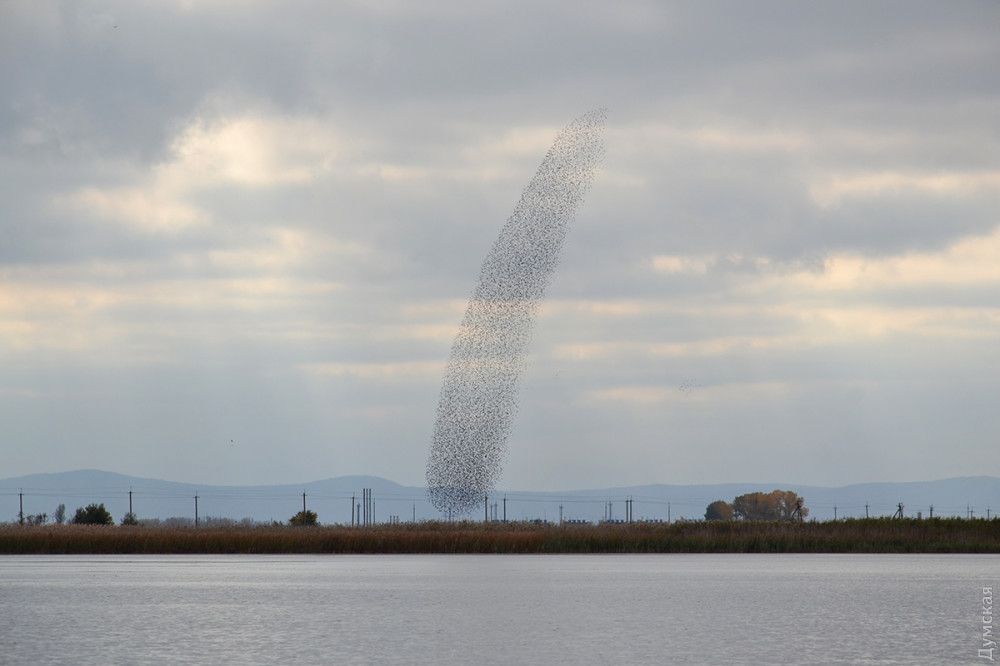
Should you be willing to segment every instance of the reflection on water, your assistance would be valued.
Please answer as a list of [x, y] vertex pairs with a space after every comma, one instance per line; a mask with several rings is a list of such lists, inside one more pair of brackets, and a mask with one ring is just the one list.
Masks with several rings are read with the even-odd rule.
[[546, 556], [36, 556], [0, 558], [0, 664], [195, 663], [212, 664], [333, 663], [463, 664], [468, 663], [845, 663], [974, 663], [981, 636], [981, 587], [1000, 583], [1000, 556], [784, 555], [550, 555]]

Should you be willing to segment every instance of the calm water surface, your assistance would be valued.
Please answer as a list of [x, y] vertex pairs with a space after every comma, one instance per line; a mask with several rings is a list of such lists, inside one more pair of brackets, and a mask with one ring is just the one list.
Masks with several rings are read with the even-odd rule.
[[989, 663], [980, 659], [982, 586], [1000, 586], [1000, 556], [742, 555], [550, 556], [164, 556], [0, 557], [0, 664], [310, 664], [343, 663], [449, 664], [483, 663], [736, 664], [836, 663], [901, 664]]

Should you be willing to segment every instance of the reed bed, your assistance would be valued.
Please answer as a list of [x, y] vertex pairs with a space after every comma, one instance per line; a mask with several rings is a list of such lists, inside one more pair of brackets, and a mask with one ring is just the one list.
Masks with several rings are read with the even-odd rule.
[[340, 554], [475, 553], [479, 554], [608, 553], [1000, 553], [1000, 520], [957, 519], [863, 519], [823, 522], [691, 522], [668, 524], [570, 525], [563, 526], [516, 523], [429, 522], [362, 527], [329, 526], [311, 527], [105, 527], [72, 525], [32, 527], [14, 525], [0, 526], [0, 554]]

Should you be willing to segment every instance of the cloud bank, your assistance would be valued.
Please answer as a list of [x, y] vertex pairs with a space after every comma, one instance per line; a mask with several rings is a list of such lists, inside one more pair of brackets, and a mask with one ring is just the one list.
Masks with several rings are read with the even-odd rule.
[[998, 212], [999, 10], [995, 3], [885, 3], [871, 7], [784, 3], [482, 3], [462, 9], [449, 3], [323, 3], [6, 3], [0, 7], [0, 170], [0, 417], [5, 425], [7, 475], [87, 466], [208, 483], [270, 483], [364, 471], [421, 484], [442, 372], [474, 275], [502, 220], [566, 117], [603, 102], [615, 110], [601, 181], [578, 218], [538, 317], [504, 478], [512, 487], [582, 487], [657, 481], [687, 483], [778, 479], [820, 484], [1000, 473], [989, 454], [998, 438]]

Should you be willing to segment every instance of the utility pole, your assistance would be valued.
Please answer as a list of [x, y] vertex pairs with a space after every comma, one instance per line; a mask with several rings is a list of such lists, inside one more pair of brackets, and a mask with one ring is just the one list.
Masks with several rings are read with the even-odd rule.
[[306, 511], [306, 494], [304, 491], [302, 494], [302, 511], [304, 515]]
[[488, 494], [484, 494], [484, 523], [489, 523], [489, 511]]
[[837, 518], [837, 507], [836, 505], [832, 508], [834, 508], [834, 519], [836, 522]]
[[19, 523], [22, 527], [24, 524], [23, 499], [23, 489], [19, 487]]
[[375, 514], [373, 492], [371, 488], [365, 488], [363, 491], [363, 524], [367, 526], [375, 523]]
[[865, 508], [866, 515], [866, 519], [870, 518], [869, 517], [869, 504], [866, 503]]
[[129, 515], [133, 514], [133, 491], [131, 486], [128, 494], [129, 496]]
[[903, 516], [904, 505], [900, 502], [897, 506], [897, 512], [893, 515], [895, 516], [892, 517], [901, 519], [905, 516]]
[[562, 525], [563, 523], [563, 506], [561, 503], [559, 506], [559, 524]]
[[668, 524], [672, 523], [671, 518], [671, 505], [669, 501], [667, 504], [668, 513], [667, 520]]
[[503, 522], [506, 523], [507, 521], [507, 500], [506, 495], [504, 495], [503, 500]]
[[986, 512], [986, 516], [987, 520], [990, 520], [990, 514], [991, 510], [989, 506], [988, 505]]
[[351, 526], [353, 527], [355, 524], [355, 494], [352, 493], [351, 504]]
[[932, 503], [929, 508], [930, 509], [929, 514], [930, 518], [933, 518], [933, 515], [934, 507]]
[[198, 504], [199, 496], [196, 494], [194, 497], [195, 519], [195, 527], [199, 527], [199, 519]]
[[414, 523], [416, 522], [415, 515], [415, 502], [412, 506], [412, 522]]

